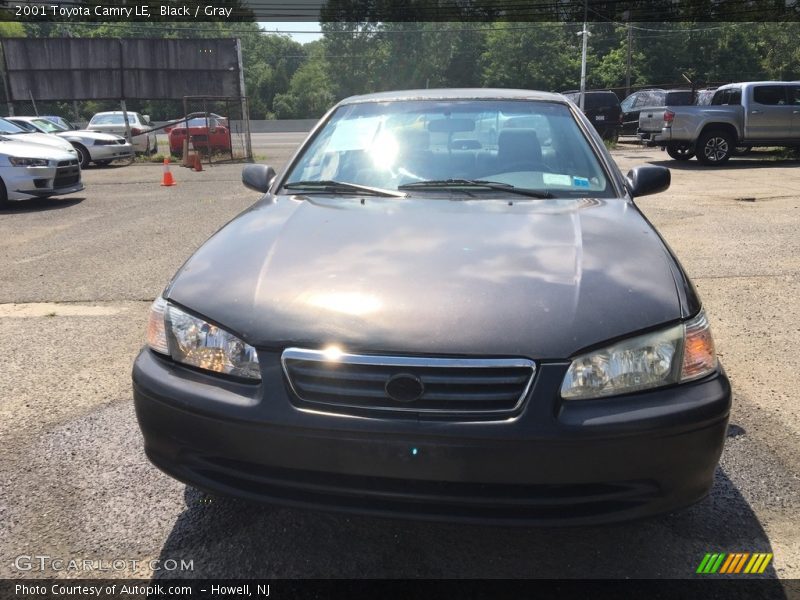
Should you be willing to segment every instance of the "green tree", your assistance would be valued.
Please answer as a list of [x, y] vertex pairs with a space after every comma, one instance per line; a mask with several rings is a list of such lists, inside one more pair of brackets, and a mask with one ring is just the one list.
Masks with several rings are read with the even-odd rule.
[[523, 29], [506, 29], [503, 24], [496, 24], [487, 35], [486, 47], [481, 60], [482, 84], [489, 87], [524, 88], [543, 90], [561, 90], [567, 87], [574, 87], [580, 73], [580, 41], [574, 34], [575, 27], [556, 23], [534, 23]]
[[322, 54], [322, 46], [318, 46], [314, 50], [310, 59], [295, 72], [290, 82], [288, 92], [275, 95], [273, 108], [277, 118], [309, 118], [320, 117], [335, 101], [334, 87], [330, 75], [330, 69]]

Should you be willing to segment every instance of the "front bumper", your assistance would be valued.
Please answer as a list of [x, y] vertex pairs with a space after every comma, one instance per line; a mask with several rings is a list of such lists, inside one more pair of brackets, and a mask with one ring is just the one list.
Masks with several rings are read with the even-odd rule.
[[133, 368], [134, 402], [148, 457], [158, 467], [178, 479], [204, 490], [264, 502], [391, 516], [409, 516], [420, 519], [539, 524], [558, 523], [576, 524], [610, 522], [662, 513], [691, 504], [708, 494], [724, 442], [731, 399], [730, 383], [722, 372], [697, 382], [614, 399], [562, 402], [558, 393], [567, 363], [541, 363], [521, 415], [509, 420], [488, 422], [334, 416], [297, 409], [291, 402], [276, 353], [261, 352], [262, 385], [239, 383], [179, 366], [144, 349]]
[[52, 166], [45, 167], [7, 167], [0, 170], [0, 174], [6, 187], [9, 200], [24, 200], [34, 198], [44, 198], [52, 196], [70, 194], [83, 190], [84, 186], [78, 175], [77, 180], [64, 185], [57, 184], [59, 176], [57, 168]]
[[124, 144], [98, 145], [92, 145], [87, 148], [92, 161], [113, 160], [125, 159], [134, 157], [135, 151], [132, 144], [127, 142]]

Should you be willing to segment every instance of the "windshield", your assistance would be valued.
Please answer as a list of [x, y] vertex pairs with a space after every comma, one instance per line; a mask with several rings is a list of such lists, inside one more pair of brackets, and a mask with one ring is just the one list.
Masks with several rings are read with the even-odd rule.
[[35, 119], [31, 122], [39, 129], [48, 133], [56, 133], [65, 131], [69, 130], [47, 119]]
[[[90, 125], [124, 125], [124, 118], [122, 114], [116, 114], [110, 113], [108, 114], [98, 114], [93, 117], [90, 122]], [[131, 125], [138, 122], [134, 113], [128, 113], [128, 120]]]
[[[337, 181], [389, 190], [402, 189], [414, 196], [442, 192], [442, 184], [452, 181], [453, 187], [472, 181], [499, 183], [523, 189], [545, 191], [554, 197], [613, 196], [603, 168], [568, 107], [560, 103], [536, 101], [467, 100], [448, 101], [430, 100], [351, 104], [340, 107], [316, 135], [289, 173], [285, 183], [297, 190], [302, 182]], [[437, 182], [437, 186], [425, 187], [421, 182]], [[502, 193], [502, 186], [495, 186], [492, 190]]]
[[685, 91], [676, 91], [667, 93], [665, 103], [667, 105], [691, 105], [694, 98], [693, 93], [689, 90]]
[[699, 90], [696, 97], [695, 104], [698, 105], [707, 105], [711, 104], [712, 99], [714, 95], [714, 90]]
[[4, 119], [0, 118], [0, 134], [11, 134], [28, 133], [25, 129]]
[[[207, 122], [206, 117], [200, 118], [191, 118], [188, 122], [188, 127], [193, 128], [202, 128], [209, 127], [213, 128], [217, 126], [216, 120], [213, 118], [209, 118]], [[179, 123], [174, 126], [176, 128], [183, 128], [187, 127], [187, 123], [185, 121]]]
[[12, 118], [10, 122], [15, 125], [22, 129], [26, 132], [39, 132], [38, 128], [31, 123], [13, 118]]

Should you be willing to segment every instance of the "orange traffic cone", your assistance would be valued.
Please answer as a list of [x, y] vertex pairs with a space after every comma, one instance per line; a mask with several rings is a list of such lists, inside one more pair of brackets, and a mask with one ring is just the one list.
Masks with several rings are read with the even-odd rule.
[[197, 172], [202, 172], [203, 170], [201, 158], [199, 153], [195, 154], [193, 169]]
[[164, 171], [161, 186], [172, 186], [177, 185], [170, 170], [170, 162], [169, 158], [165, 158], [163, 163], [164, 167]]

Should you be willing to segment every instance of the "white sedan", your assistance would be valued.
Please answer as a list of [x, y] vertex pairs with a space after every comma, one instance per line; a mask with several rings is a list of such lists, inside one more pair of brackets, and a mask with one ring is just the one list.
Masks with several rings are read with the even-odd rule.
[[48, 119], [41, 117], [7, 117], [7, 120], [29, 131], [56, 135], [70, 142], [77, 151], [80, 164], [82, 168], [87, 168], [91, 162], [103, 167], [115, 160], [134, 158], [134, 147], [122, 137], [117, 135], [87, 130], [69, 130]]
[[[157, 153], [157, 140], [156, 133], [150, 125], [150, 116], [128, 111], [127, 115], [132, 137], [132, 143], [136, 153], [142, 153], [148, 155]], [[124, 115], [122, 111], [109, 111], [95, 114], [91, 119], [87, 127], [88, 130], [113, 134], [125, 137], [126, 131]]]

